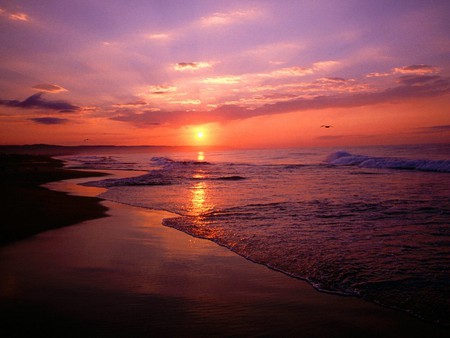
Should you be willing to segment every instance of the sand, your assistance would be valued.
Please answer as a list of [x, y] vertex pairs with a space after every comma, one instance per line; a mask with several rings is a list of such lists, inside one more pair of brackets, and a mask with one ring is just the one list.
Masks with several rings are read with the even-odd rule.
[[[24, 240], [15, 242], [0, 248], [0, 305], [1, 315], [0, 336], [38, 335], [83, 337], [87, 336], [128, 337], [156, 336], [161, 337], [218, 336], [325, 337], [448, 337], [449, 330], [413, 317], [407, 314], [375, 305], [356, 298], [331, 295], [318, 292], [305, 282], [287, 276], [251, 262], [211, 242], [195, 238], [173, 229], [161, 225], [162, 218], [173, 216], [165, 212], [149, 210], [103, 201], [100, 206], [108, 209], [106, 217], [83, 221], [75, 225], [44, 232]], [[79, 195], [95, 196], [102, 190], [74, 185], [84, 179], [48, 184], [53, 189], [63, 189], [71, 194], [66, 198], [75, 198]]]

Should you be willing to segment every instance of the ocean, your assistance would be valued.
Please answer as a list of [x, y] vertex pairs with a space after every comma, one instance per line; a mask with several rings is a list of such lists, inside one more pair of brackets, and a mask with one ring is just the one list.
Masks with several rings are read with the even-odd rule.
[[319, 291], [362, 298], [381, 305], [405, 311], [421, 318], [450, 326], [450, 144], [427, 145], [380, 146], [335, 148], [300, 148], [257, 150], [161, 151], [151, 150], [139, 153], [93, 154], [62, 157], [69, 167], [90, 169], [139, 170], [143, 175], [130, 178], [92, 180], [85, 185], [108, 188], [99, 197], [108, 200], [145, 208], [169, 211], [178, 216], [165, 219], [163, 224], [200, 238], [206, 238], [252, 261], [308, 282]]

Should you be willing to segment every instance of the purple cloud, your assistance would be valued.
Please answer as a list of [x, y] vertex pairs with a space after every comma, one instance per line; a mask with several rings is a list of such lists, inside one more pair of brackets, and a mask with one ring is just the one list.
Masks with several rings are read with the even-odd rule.
[[56, 125], [63, 124], [69, 121], [68, 119], [52, 117], [43, 117], [39, 118], [34, 118], [28, 119], [34, 122], [39, 124], [50, 125]]
[[15, 100], [0, 100], [0, 105], [11, 107], [18, 107], [28, 109], [35, 109], [33, 108], [42, 109], [47, 109], [56, 110], [62, 112], [72, 112], [76, 111], [80, 108], [65, 101], [51, 100], [53, 101], [42, 99], [43, 93], [39, 92], [29, 97], [23, 101]]
[[426, 75], [404, 75], [406, 76], [402, 76], [399, 78], [399, 82], [404, 85], [414, 86], [415, 85], [422, 85], [431, 81], [435, 81], [440, 79], [441, 77], [436, 75], [432, 76]]

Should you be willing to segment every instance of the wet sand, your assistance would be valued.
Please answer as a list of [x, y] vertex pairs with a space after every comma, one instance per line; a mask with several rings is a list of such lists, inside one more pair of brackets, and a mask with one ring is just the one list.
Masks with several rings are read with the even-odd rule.
[[[450, 330], [412, 317], [407, 314], [385, 308], [354, 298], [319, 293], [306, 283], [253, 263], [209, 241], [194, 238], [176, 230], [161, 225], [162, 218], [173, 216], [169, 213], [149, 210], [104, 201], [100, 204], [107, 209], [108, 217], [85, 221], [72, 226], [44, 232], [36, 236], [0, 248], [0, 335], [5, 336], [39, 335], [72, 337], [97, 336], [117, 337], [170, 336], [241, 336], [364, 337], [447, 337]], [[48, 184], [53, 189], [63, 189], [73, 195], [96, 196], [102, 189], [77, 186], [81, 179]]]

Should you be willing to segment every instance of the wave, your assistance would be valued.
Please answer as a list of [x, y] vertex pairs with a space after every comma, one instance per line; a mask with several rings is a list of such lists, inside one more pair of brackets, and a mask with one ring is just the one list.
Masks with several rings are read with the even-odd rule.
[[193, 180], [198, 181], [238, 181], [247, 179], [247, 177], [241, 176], [234, 172], [224, 171], [222, 167], [218, 165], [212, 165], [212, 163], [204, 161], [195, 161], [175, 160], [165, 157], [154, 157], [150, 160], [160, 168], [151, 170], [146, 174], [136, 177], [112, 179], [106, 179], [98, 181], [93, 181], [82, 184], [88, 186], [105, 187], [103, 188], [122, 186], [158, 186], [182, 184], [185, 182]]
[[407, 159], [388, 157], [374, 157], [363, 155], [356, 155], [343, 151], [338, 151], [329, 155], [326, 160], [326, 163], [338, 166], [357, 166], [363, 168], [399, 169], [406, 170], [428, 171], [441, 172], [450, 172], [450, 160], [427, 160]]
[[228, 181], [232, 181], [245, 180], [246, 178], [241, 176], [235, 175], [233, 176], [224, 176], [216, 178], [214, 179], [217, 180]]
[[151, 186], [172, 185], [173, 181], [161, 172], [157, 171], [153, 171], [148, 174], [136, 177], [125, 178], [117, 179], [107, 179], [96, 181], [92, 181], [81, 184], [87, 186], [103, 187], [105, 188], [119, 186]]
[[222, 181], [238, 181], [247, 179], [246, 177], [235, 175], [231, 176], [227, 176], [213, 177], [192, 177], [192, 180], [199, 180], [203, 181], [203, 180]]
[[201, 165], [211, 165], [211, 163], [206, 161], [189, 161], [185, 160], [181, 161], [177, 161], [166, 157], [154, 157], [150, 160], [162, 166], [178, 166], [176, 165], [184, 166], [188, 166], [192, 165], [196, 166]]
[[[107, 188], [111, 187], [124, 186], [157, 186], [172, 185], [180, 182], [180, 177], [176, 178], [170, 176], [161, 172], [153, 171], [151, 173], [136, 177], [116, 179], [107, 179], [96, 181], [91, 181], [81, 184], [87, 186], [91, 186]], [[223, 181], [236, 181], [245, 180], [246, 177], [239, 176], [234, 176], [208, 177], [191, 177], [190, 179], [194, 180]]]
[[126, 162], [122, 161], [116, 156], [108, 156], [86, 155], [82, 155], [80, 156], [62, 157], [65, 161], [69, 162], [65, 165], [69, 168], [74, 169], [89, 169], [93, 170], [97, 169], [116, 170], [140, 170], [139, 166], [134, 162]]

